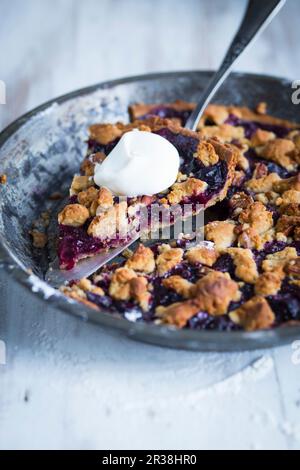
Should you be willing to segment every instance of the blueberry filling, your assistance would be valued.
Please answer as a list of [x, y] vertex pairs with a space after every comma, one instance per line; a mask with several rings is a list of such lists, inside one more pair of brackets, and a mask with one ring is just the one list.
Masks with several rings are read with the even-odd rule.
[[[63, 225], [59, 225], [59, 232], [58, 255], [61, 266], [65, 269], [72, 269], [74, 266], [77, 260], [87, 255], [91, 255], [95, 254], [107, 246], [107, 241], [98, 239], [88, 235], [87, 232], [88, 223], [81, 227], [74, 227]], [[115, 247], [125, 242], [117, 237], [114, 239], [109, 239], [109, 246]]]

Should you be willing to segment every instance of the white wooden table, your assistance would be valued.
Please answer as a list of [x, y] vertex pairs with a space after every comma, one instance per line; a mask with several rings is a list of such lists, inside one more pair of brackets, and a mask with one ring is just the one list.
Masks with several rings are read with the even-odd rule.
[[[8, 363], [0, 368], [0, 448], [55, 448], [110, 449], [151, 448], [162, 449], [241, 448], [246, 449], [265, 448], [300, 449], [300, 365], [292, 364], [292, 346], [267, 351], [230, 354], [208, 354], [169, 350], [136, 343], [124, 338], [117, 338], [98, 327], [83, 323], [49, 307], [12, 282], [5, 273], [0, 273], [0, 339], [6, 342]], [[244, 0], [85, 0], [0, 0], [0, 78], [7, 84], [7, 105], [0, 107], [0, 128], [24, 112], [44, 101], [71, 90], [107, 79], [146, 72], [217, 67], [225, 47], [237, 26], [245, 4]], [[289, 0], [285, 9], [240, 63], [240, 70], [269, 73], [300, 79], [300, 63], [299, 0]], [[264, 360], [252, 369], [246, 367], [262, 356]]]

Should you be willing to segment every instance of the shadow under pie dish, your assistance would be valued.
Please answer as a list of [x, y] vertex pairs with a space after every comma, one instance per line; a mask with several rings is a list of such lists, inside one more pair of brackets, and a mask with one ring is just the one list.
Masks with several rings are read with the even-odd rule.
[[[148, 126], [152, 132], [159, 132], [178, 146], [188, 158], [184, 159], [180, 170], [188, 180], [197, 173], [198, 160], [202, 160], [199, 172], [209, 169], [205, 177], [222, 159], [220, 149], [230, 151], [238, 163], [231, 166], [230, 182], [222, 180], [223, 195], [214, 199], [208, 212], [210, 222], [204, 226], [204, 242], [198, 243], [183, 239], [167, 243], [158, 243], [151, 247], [141, 244], [127, 259], [103, 268], [90, 279], [81, 279], [61, 288], [65, 294], [96, 309], [105, 308], [122, 315], [129, 320], [162, 323], [181, 328], [226, 331], [254, 331], [300, 322], [300, 137], [299, 124], [266, 115], [266, 104], [260, 103], [255, 110], [233, 106], [212, 105], [208, 107], [195, 135], [181, 128], [193, 108], [192, 104], [178, 102], [158, 105], [133, 105], [130, 112], [134, 121], [132, 126]], [[99, 142], [103, 129], [102, 125], [92, 128], [93, 139], [88, 142], [92, 156], [105, 151], [110, 142]], [[210, 152], [205, 151], [200, 159], [200, 146], [202, 142], [212, 145], [219, 160], [209, 161]], [[117, 125], [117, 131], [111, 126], [112, 133], [123, 132], [125, 126]], [[221, 172], [211, 173], [210, 187], [214, 187], [214, 178]], [[92, 168], [85, 160], [83, 168]], [[197, 147], [192, 140], [198, 135]], [[198, 178], [205, 181], [203, 174]], [[167, 196], [172, 195], [172, 187]]]

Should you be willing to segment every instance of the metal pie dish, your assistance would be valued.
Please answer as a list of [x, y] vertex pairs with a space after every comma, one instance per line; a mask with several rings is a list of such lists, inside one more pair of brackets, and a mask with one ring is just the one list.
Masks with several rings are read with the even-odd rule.
[[[190, 71], [146, 75], [107, 82], [73, 92], [46, 103], [17, 120], [0, 134], [0, 174], [7, 174], [8, 181], [6, 185], [0, 185], [0, 267], [6, 269], [14, 279], [27, 287], [31, 292], [58, 309], [105, 327], [117, 333], [122, 333], [134, 339], [163, 346], [192, 350], [223, 351], [233, 351], [271, 347], [286, 344], [300, 338], [300, 326], [285, 326], [267, 331], [243, 332], [198, 331], [185, 329], [179, 330], [170, 327], [139, 322], [131, 322], [106, 311], [95, 311], [64, 296], [43, 281], [48, 265], [48, 252], [34, 249], [29, 232], [33, 222], [39, 218], [42, 212], [49, 208], [49, 196], [57, 191], [67, 194], [67, 189], [73, 176], [78, 170], [86, 149], [87, 127], [93, 123], [102, 122], [128, 121], [128, 105], [136, 102], [157, 103], [182, 99], [195, 102], [211, 76], [212, 72]], [[229, 77], [214, 101], [218, 103], [254, 106], [260, 101], [267, 101], [270, 114], [291, 120], [296, 120], [297, 107], [291, 101], [291, 86], [290, 81], [269, 76], [235, 73]], [[56, 210], [54, 202], [52, 210]]]

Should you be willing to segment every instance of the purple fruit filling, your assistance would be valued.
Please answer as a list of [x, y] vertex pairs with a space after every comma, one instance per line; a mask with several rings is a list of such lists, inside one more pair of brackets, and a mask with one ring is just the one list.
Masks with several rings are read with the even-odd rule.
[[191, 329], [200, 330], [205, 330], [226, 331], [237, 331], [241, 329], [238, 325], [234, 324], [230, 319], [228, 315], [214, 317], [204, 312], [200, 312], [188, 321], [187, 328]]
[[58, 255], [60, 261], [60, 265], [65, 269], [72, 269], [78, 260], [85, 256], [97, 254], [102, 249], [107, 247], [109, 241], [109, 246], [114, 247], [118, 246], [120, 243], [124, 243], [123, 239], [121, 240], [117, 237], [108, 241], [99, 239], [92, 237], [87, 234], [87, 223], [83, 227], [74, 227], [62, 225], [59, 226], [59, 232]]

